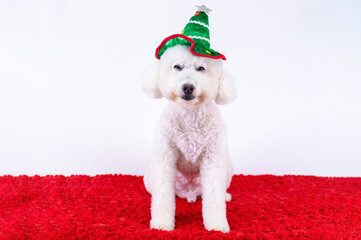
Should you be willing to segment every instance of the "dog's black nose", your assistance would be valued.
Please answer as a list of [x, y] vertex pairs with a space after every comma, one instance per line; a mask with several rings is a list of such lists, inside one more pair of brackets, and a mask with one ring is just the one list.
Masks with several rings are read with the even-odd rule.
[[189, 101], [193, 100], [195, 98], [192, 93], [194, 92], [195, 86], [192, 84], [185, 84], [183, 85], [182, 86], [182, 90], [184, 94], [184, 95], [180, 97], [184, 100]]
[[194, 85], [190, 84], [184, 84], [182, 87], [183, 93], [186, 95], [191, 95], [193, 93], [194, 89]]

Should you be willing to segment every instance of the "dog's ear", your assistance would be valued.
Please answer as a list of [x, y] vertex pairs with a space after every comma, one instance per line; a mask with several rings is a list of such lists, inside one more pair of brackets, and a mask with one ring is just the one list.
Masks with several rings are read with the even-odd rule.
[[142, 88], [143, 90], [149, 97], [154, 98], [162, 98], [162, 95], [159, 88], [159, 69], [160, 65], [158, 61], [148, 69], [149, 70], [144, 71], [141, 77]]
[[216, 99], [216, 103], [222, 105], [227, 104], [232, 102], [236, 99], [237, 95], [235, 84], [235, 79], [229, 74], [225, 72], [223, 72], [219, 80], [219, 87]]

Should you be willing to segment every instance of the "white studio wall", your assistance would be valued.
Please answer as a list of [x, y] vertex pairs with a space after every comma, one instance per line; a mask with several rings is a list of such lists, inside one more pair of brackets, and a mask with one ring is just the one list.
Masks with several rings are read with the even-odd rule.
[[[194, 1], [67, 1], [0, 1], [0, 175], [94, 174], [115, 173], [143, 175], [147, 164], [147, 155], [151, 144], [154, 126], [167, 100], [150, 100], [142, 93], [139, 80], [141, 72], [156, 61], [154, 55], [155, 49], [165, 37], [181, 31], [196, 9]], [[237, 78], [238, 98], [235, 103], [221, 107], [229, 132], [229, 147], [237, 174], [308, 174], [322, 176], [361, 176], [361, 14], [361, 3], [357, 1], [276, 1], [204, 1], [196, 4], [204, 4], [213, 10], [210, 14], [210, 24], [212, 47], [226, 54], [225, 68]]]

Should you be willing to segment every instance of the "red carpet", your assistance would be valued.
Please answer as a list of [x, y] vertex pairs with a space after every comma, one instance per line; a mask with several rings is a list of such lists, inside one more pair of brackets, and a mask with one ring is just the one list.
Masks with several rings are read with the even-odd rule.
[[150, 197], [143, 186], [142, 177], [115, 175], [103, 175], [95, 177], [81, 176], [14, 177], [8, 176], [0, 177], [0, 239], [149, 239], [153, 238], [168, 239], [307, 239], [361, 239], [361, 178], [328, 178], [297, 176], [234, 176], [229, 192], [233, 195], [232, 201], [227, 203], [229, 224], [231, 228], [231, 233], [209, 232], [203, 229], [201, 213], [201, 200], [191, 205], [183, 199], [177, 199], [176, 222], [176, 229], [171, 233], [149, 229], [150, 211]]

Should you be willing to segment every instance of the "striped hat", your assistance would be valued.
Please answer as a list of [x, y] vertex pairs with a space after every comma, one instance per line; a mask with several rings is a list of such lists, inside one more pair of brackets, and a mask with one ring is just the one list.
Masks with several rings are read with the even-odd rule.
[[198, 7], [197, 5], [198, 9], [194, 16], [191, 17], [188, 23], [185, 27], [181, 34], [175, 34], [168, 37], [163, 40], [156, 50], [156, 58], [160, 59], [162, 55], [167, 49], [176, 45], [190, 45], [190, 50], [194, 55], [216, 59], [221, 59], [226, 60], [224, 55], [210, 48], [210, 33], [209, 28], [208, 13], [212, 10], [203, 5]]

